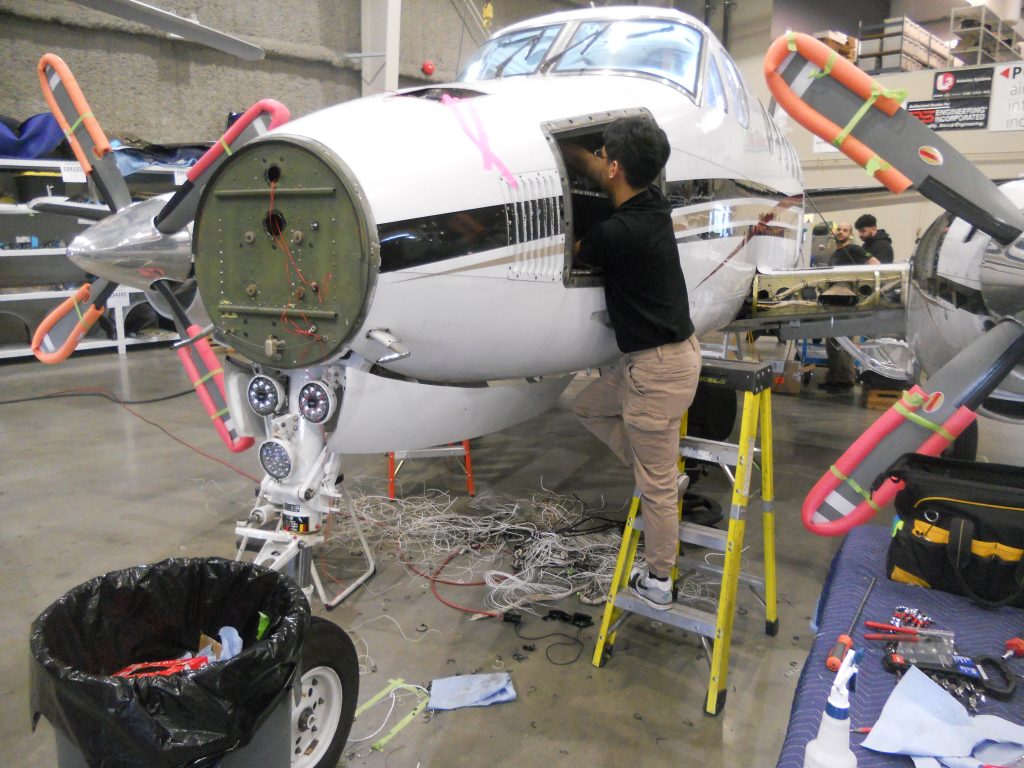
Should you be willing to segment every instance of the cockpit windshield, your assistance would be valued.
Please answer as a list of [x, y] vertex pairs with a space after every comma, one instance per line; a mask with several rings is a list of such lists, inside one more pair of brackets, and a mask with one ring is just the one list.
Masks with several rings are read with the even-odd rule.
[[489, 41], [473, 56], [458, 79], [462, 81], [484, 80], [519, 75], [529, 75], [536, 72], [562, 27], [560, 24], [536, 29], [520, 30]]
[[696, 28], [666, 20], [647, 20], [591, 21], [580, 24], [569, 44], [553, 58], [553, 71], [570, 72], [593, 70], [623, 70], [643, 72], [668, 78], [677, 83], [692, 95], [696, 93], [702, 35]]
[[562, 24], [513, 31], [489, 41], [473, 56], [458, 79], [462, 81], [474, 81], [545, 72], [572, 73], [615, 70], [640, 72], [670, 79], [692, 95], [696, 96], [702, 40], [702, 33], [694, 27], [664, 19], [605, 19], [580, 22], [568, 43], [552, 54], [552, 46], [563, 28]]

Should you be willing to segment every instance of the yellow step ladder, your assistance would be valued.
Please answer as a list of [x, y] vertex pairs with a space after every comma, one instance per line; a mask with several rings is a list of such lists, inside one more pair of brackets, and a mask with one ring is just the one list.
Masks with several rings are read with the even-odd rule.
[[[680, 435], [680, 458], [719, 464], [734, 483], [727, 531], [681, 522], [679, 528], [679, 541], [726, 553], [722, 569], [700, 567], [722, 575], [717, 613], [713, 613], [677, 603], [668, 610], [655, 610], [630, 592], [628, 583], [644, 521], [637, 516], [641, 506], [640, 489], [635, 490], [629, 511], [608, 600], [606, 604], [592, 661], [594, 666], [603, 667], [612, 654], [617, 631], [631, 615], [638, 614], [700, 635], [710, 662], [710, 678], [705, 707], [705, 714], [718, 715], [724, 707], [727, 689], [727, 675], [738, 584], [741, 580], [762, 591], [766, 614], [766, 634], [773, 636], [778, 632], [776, 580], [771, 400], [772, 369], [769, 363], [704, 359], [701, 382], [730, 388], [743, 393], [742, 419], [738, 445]], [[746, 512], [749, 501], [752, 473], [759, 453], [760, 459], [762, 516], [764, 539], [764, 578], [740, 572]], [[707, 639], [714, 641], [709, 650]], [[673, 580], [679, 575], [675, 567]]]

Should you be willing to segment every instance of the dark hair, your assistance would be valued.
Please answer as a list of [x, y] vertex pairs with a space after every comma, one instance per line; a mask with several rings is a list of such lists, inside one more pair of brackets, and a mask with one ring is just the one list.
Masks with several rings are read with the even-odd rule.
[[855, 229], [859, 230], [868, 227], [877, 227], [877, 222], [876, 217], [871, 214], [862, 214], [855, 222]]
[[671, 152], [666, 134], [651, 117], [631, 117], [617, 119], [605, 129], [603, 137], [605, 151], [609, 160], [616, 160], [622, 167], [627, 181], [633, 188], [642, 188], [652, 184], [665, 165]]

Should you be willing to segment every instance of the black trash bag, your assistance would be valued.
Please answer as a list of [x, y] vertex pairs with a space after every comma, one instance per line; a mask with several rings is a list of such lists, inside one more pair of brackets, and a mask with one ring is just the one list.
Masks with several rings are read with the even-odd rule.
[[[67, 592], [36, 619], [31, 628], [30, 697], [33, 728], [42, 714], [80, 750], [91, 768], [199, 768], [215, 764], [225, 752], [245, 745], [290, 687], [309, 622], [309, 602], [291, 579], [259, 565], [216, 558], [177, 558], [97, 577]], [[222, 626], [235, 626], [243, 640], [243, 650], [233, 658], [196, 671], [162, 677], [122, 678], [110, 675], [133, 663], [173, 659], [196, 649], [200, 632], [214, 637]], [[263, 639], [256, 641], [260, 611], [271, 618]]]

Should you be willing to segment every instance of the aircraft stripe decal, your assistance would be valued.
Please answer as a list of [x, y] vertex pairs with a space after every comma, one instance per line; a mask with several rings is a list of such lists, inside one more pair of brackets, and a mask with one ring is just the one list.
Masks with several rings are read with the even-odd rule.
[[[550, 211], [560, 211], [561, 201], [557, 196], [540, 199], [437, 214], [381, 224], [378, 228], [382, 274], [543, 239], [562, 232], [560, 215], [557, 233], [533, 218], [550, 219]], [[746, 219], [763, 221], [766, 205], [758, 206], [752, 200], [739, 207], [731, 198], [759, 198], [765, 203], [775, 202], [774, 216], [781, 225], [779, 209], [792, 208], [800, 200], [758, 184], [732, 179], [704, 179], [671, 182], [666, 185], [666, 193], [675, 214], [682, 208], [730, 200], [722, 210], [727, 211], [729, 221], [699, 236], [705, 239], [743, 234], [748, 237], [752, 234], [779, 235], [780, 226], [772, 227], [770, 232], [748, 232], [752, 225], [739, 221]], [[688, 220], [684, 226], [688, 234], [712, 223], [710, 211], [695, 212], [698, 221]]]

